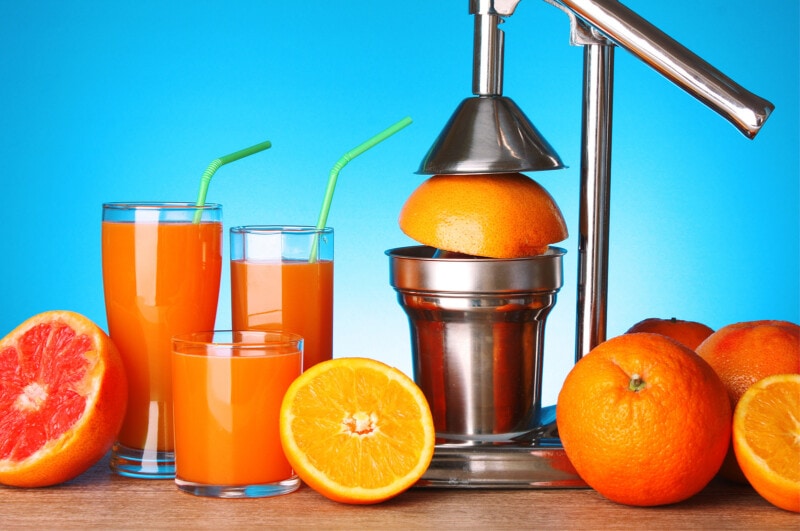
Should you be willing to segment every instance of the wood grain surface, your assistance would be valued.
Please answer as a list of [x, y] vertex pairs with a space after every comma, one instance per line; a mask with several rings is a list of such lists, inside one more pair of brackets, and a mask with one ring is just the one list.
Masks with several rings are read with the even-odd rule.
[[749, 487], [716, 481], [690, 500], [670, 506], [651, 508], [626, 507], [609, 501], [590, 489], [524, 490], [483, 490], [414, 488], [382, 504], [370, 506], [349, 506], [330, 501], [305, 486], [294, 493], [272, 498], [244, 500], [200, 498], [178, 491], [171, 480], [143, 480], [118, 477], [109, 472], [107, 457], [75, 480], [58, 486], [40, 489], [23, 489], [0, 487], [0, 529], [254, 529], [258, 528], [391, 529], [553, 529], [750, 529], [800, 529], [800, 516], [771, 506]]

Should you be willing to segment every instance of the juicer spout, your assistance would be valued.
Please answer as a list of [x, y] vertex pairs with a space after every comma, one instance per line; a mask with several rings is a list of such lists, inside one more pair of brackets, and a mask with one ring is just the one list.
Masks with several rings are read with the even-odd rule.
[[647, 64], [732, 123], [748, 138], [754, 138], [774, 109], [773, 104], [745, 89], [633, 11], [616, 0], [546, 0], [599, 31], [611, 42], [635, 55]]

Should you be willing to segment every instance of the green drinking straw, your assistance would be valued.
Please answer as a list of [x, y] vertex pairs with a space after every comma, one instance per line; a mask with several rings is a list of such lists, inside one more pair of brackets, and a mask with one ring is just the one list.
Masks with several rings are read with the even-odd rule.
[[[211, 179], [214, 174], [221, 166], [238, 160], [267, 149], [272, 145], [270, 141], [265, 141], [260, 143], [213, 160], [208, 166], [201, 177], [200, 187], [196, 204], [197, 207], [204, 206], [208, 189]], [[202, 215], [202, 210], [196, 210], [194, 218], [194, 223], [199, 223]]]
[[[354, 148], [345, 153], [334, 165], [330, 172], [324, 198], [316, 227], [318, 231], [324, 229], [326, 225], [336, 184], [338, 179], [338, 175], [342, 168], [354, 158], [381, 142], [412, 123], [411, 117], [406, 117]], [[318, 249], [318, 234], [314, 241], [310, 255], [309, 262], [316, 262]]]

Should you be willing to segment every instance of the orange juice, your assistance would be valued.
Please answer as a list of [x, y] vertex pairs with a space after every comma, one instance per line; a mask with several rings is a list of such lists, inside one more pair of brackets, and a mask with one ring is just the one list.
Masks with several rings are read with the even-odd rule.
[[156, 222], [104, 221], [102, 225], [103, 278], [109, 333], [123, 357], [129, 381], [129, 397], [126, 417], [118, 438], [119, 443], [129, 448], [165, 451], [173, 451], [172, 393], [171, 380], [171, 338], [174, 334], [214, 329], [220, 281], [222, 224], [218, 222]]
[[333, 273], [333, 260], [268, 262], [245, 260], [231, 260], [232, 310], [233, 328], [238, 330], [251, 329], [279, 329], [298, 334], [304, 338], [304, 369], [332, 357]]
[[274, 483], [289, 479], [294, 475], [291, 467], [283, 454], [279, 432], [279, 410], [285, 391], [301, 371], [302, 358], [299, 349], [291, 353], [272, 355], [266, 353], [224, 356], [173, 353], [176, 475], [179, 481], [209, 485], [229, 486]]

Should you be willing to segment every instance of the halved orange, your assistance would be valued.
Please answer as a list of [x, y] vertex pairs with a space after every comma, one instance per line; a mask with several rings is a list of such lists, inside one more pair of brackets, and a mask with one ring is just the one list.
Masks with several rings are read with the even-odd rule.
[[127, 381], [121, 358], [109, 337], [89, 319], [77, 313], [65, 311], [52, 311], [39, 314], [25, 321], [0, 341], [0, 484], [23, 487], [49, 486], [69, 480], [81, 474], [106, 454], [112, 445], [121, 426], [127, 402]]
[[410, 378], [400, 371], [376, 360], [364, 358], [338, 358], [320, 363], [309, 369], [293, 382], [284, 396], [280, 414], [280, 433], [284, 453], [299, 477], [309, 486], [328, 498], [342, 503], [369, 504], [384, 501], [408, 489], [424, 474], [432, 459], [435, 442], [434, 427], [429, 406], [422, 392]]
[[418, 242], [446, 251], [490, 258], [515, 258], [539, 255], [546, 252], [549, 245], [566, 239], [568, 235], [566, 223], [560, 210], [552, 196], [536, 181], [520, 173], [475, 175], [436, 175], [423, 182], [408, 198], [402, 208], [398, 221], [401, 231]]
[[780, 374], [766, 377], [753, 385], [742, 395], [735, 410], [733, 425], [733, 445], [737, 460], [746, 478], [758, 493], [773, 505], [789, 511], [800, 512], [800, 374]]
[[[725, 385], [733, 409], [749, 387], [765, 377], [778, 374], [800, 373], [800, 325], [791, 322], [775, 320], [754, 320], [734, 323], [724, 326], [713, 333], [696, 348], [696, 352], [712, 366]], [[719, 475], [730, 481], [746, 484], [747, 481], [739, 466], [731, 443], [729, 451]]]

